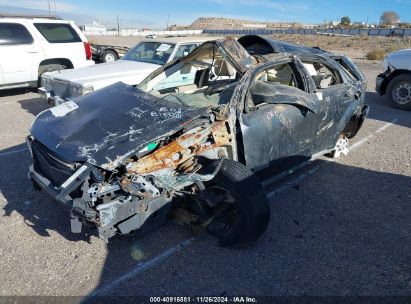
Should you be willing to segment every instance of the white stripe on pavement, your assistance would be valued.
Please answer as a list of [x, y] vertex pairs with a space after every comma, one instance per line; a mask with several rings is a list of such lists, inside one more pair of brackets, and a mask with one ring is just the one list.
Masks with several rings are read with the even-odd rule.
[[[270, 199], [276, 195], [295, 187], [299, 184], [306, 178], [312, 174], [317, 171], [318, 167], [317, 167], [303, 173], [296, 177], [292, 180], [284, 185], [268, 193], [267, 196]], [[385, 124], [374, 132], [352, 145], [349, 150], [351, 151], [357, 149], [376, 135], [384, 131], [391, 126], [396, 123], [397, 119], [394, 119], [390, 122]], [[324, 158], [325, 161], [332, 162], [339, 160], [334, 158]], [[303, 163], [298, 167], [301, 169], [307, 165], [311, 163], [311, 161]], [[267, 183], [263, 183], [264, 187], [268, 185]], [[292, 173], [296, 170], [291, 169]], [[272, 178], [269, 180], [273, 180]]]
[[378, 130], [364, 138], [354, 144], [348, 149], [353, 150], [354, 150], [361, 146], [363, 144], [368, 141], [373, 137], [379, 133], [383, 132], [385, 130], [390, 127], [397, 122], [397, 119], [393, 119], [391, 122], [387, 123], [378, 129]]
[[139, 263], [131, 270], [113, 281], [107, 285], [103, 287], [92, 292], [89, 296], [85, 298], [84, 302], [93, 301], [94, 298], [99, 296], [104, 295], [108, 292], [114, 289], [119, 285], [132, 279], [147, 270], [168, 259], [173, 256], [184, 248], [190, 245], [194, 241], [194, 237], [181, 242], [175, 246], [171, 248], [159, 255], [148, 261]]

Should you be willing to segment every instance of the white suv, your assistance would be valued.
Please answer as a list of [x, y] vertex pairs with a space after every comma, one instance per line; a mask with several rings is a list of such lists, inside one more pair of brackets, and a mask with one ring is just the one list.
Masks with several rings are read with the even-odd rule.
[[35, 87], [38, 83], [39, 76], [45, 72], [73, 68], [88, 66], [93, 64], [90, 46], [85, 36], [73, 22], [51, 17], [22, 16], [0, 15], [0, 90], [21, 87]]

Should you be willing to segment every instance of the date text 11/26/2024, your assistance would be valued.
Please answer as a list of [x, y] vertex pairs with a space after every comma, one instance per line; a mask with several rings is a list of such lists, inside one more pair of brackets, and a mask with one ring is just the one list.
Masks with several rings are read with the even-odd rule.
[[150, 303], [258, 303], [257, 299], [253, 297], [249, 297], [237, 296], [231, 297], [221, 296], [217, 297], [207, 296], [203, 297], [150, 297]]

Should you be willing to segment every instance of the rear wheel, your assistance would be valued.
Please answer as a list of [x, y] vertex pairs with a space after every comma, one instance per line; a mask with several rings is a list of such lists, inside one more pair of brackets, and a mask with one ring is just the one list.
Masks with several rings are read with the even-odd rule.
[[411, 110], [411, 75], [403, 74], [396, 77], [392, 79], [388, 85], [387, 90], [387, 97], [393, 107], [404, 110]]
[[259, 181], [250, 169], [240, 163], [230, 160], [224, 160], [218, 173], [213, 180], [205, 184], [206, 189], [202, 191], [196, 198], [194, 208], [208, 232], [217, 237], [221, 246], [243, 246], [256, 241], [266, 231], [269, 220], [270, 211], [267, 197]]
[[113, 62], [117, 60], [118, 58], [118, 56], [116, 52], [109, 50], [105, 50], [100, 57], [101, 58], [101, 62], [105, 63], [108, 62]]

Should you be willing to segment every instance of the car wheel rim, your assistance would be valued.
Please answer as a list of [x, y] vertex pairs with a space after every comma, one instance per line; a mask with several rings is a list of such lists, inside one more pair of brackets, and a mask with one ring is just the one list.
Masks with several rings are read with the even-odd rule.
[[115, 61], [115, 58], [113, 54], [109, 53], [110, 54], [106, 54], [105, 59], [106, 62], [111, 62]]
[[404, 82], [400, 82], [397, 86], [395, 86], [392, 92], [392, 96], [395, 103], [400, 104], [406, 104], [410, 102], [411, 102], [411, 83], [407, 81], [402, 81]]
[[348, 139], [345, 137], [343, 137], [338, 140], [334, 149], [334, 158], [338, 158], [342, 156], [340, 155], [348, 155], [349, 151], [348, 147], [349, 143]]

